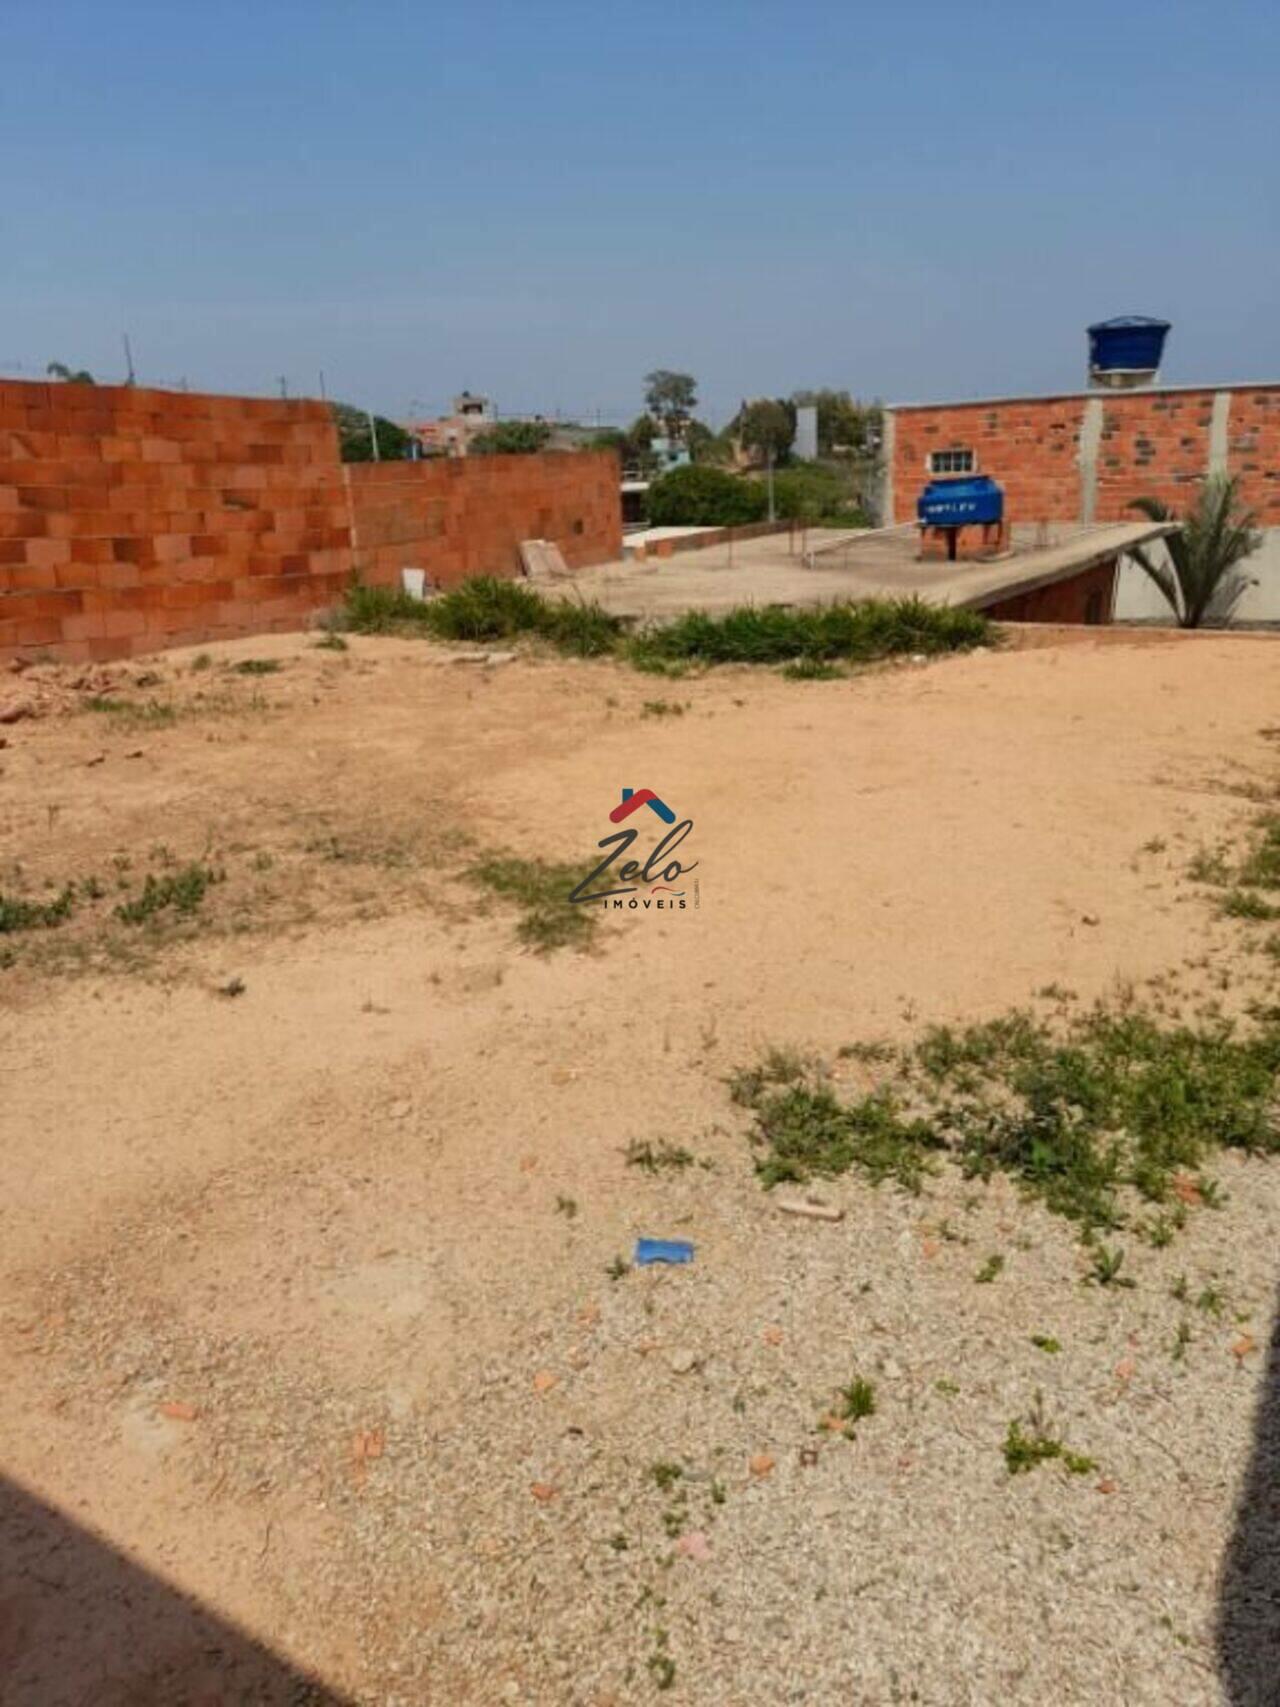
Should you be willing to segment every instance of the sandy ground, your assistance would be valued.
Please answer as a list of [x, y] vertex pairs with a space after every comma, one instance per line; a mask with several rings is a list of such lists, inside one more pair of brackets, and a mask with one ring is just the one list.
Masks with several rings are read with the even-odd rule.
[[[993, 1016], [1052, 983], [1089, 998], [1175, 970], [1209, 985], [1230, 983], [1243, 927], [1214, 919], [1185, 866], [1196, 848], [1234, 834], [1275, 780], [1280, 654], [1268, 639], [1047, 632], [1022, 645], [838, 682], [730, 671], [659, 682], [604, 663], [457, 664], [429, 643], [353, 639], [345, 654], [296, 638], [239, 643], [91, 682], [65, 709], [0, 729], [0, 891], [47, 895], [95, 877], [101, 898], [57, 930], [0, 939], [0, 1700], [5, 1706], [314, 1700], [396, 1703], [1253, 1704], [1276, 1700], [1262, 1661], [1224, 1670], [1214, 1645], [1224, 1559], [1247, 1477], [1274, 1305], [1280, 1169], [1226, 1158], [1218, 1171], [1229, 1196], [1165, 1249], [1132, 1248], [1132, 1290], [1082, 1288], [1080, 1248], [1065, 1223], [944, 1170], [920, 1198], [849, 1179], [824, 1189], [837, 1224], [781, 1216], [752, 1174], [745, 1116], [728, 1102], [724, 1078], [774, 1043], [832, 1054], [924, 1023]], [[693, 822], [686, 908], [608, 915], [593, 950], [539, 956], [519, 947], [514, 913], [460, 876], [473, 849], [583, 862], [625, 787], [650, 787]], [[1067, 1439], [1099, 1461], [1091, 1476], [1008, 1476], [1000, 1450], [1008, 1421], [1040, 1391]], [[205, 859], [225, 875], [192, 922], [150, 933], [112, 921], [145, 877]], [[859, 1372], [877, 1383], [878, 1411], [850, 1442], [814, 1431], [836, 1388]], [[1180, 1361], [1170, 1347], [1180, 1273], [1224, 1293]], [[693, 1239], [691, 1268], [609, 1270], [642, 1233]], [[705, 1166], [649, 1175], [622, 1155], [633, 1141], [686, 1146]], [[999, 1283], [975, 1286], [987, 1255], [1005, 1252]], [[278, 658], [278, 673], [246, 676], [234, 659]], [[91, 688], [134, 710], [82, 709]]]

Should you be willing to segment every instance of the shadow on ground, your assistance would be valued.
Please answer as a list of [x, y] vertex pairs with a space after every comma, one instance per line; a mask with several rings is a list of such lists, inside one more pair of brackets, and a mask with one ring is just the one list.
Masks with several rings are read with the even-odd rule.
[[6, 1707], [224, 1707], [227, 1703], [298, 1707], [351, 1707], [348, 1701], [293, 1667], [69, 1519], [9, 1481], [0, 1478], [0, 1699]]
[[1277, 1309], [1267, 1369], [1255, 1423], [1252, 1458], [1242, 1490], [1233, 1536], [1224, 1563], [1218, 1635], [1219, 1655], [1227, 1700], [1234, 1707], [1280, 1707], [1280, 1313]]

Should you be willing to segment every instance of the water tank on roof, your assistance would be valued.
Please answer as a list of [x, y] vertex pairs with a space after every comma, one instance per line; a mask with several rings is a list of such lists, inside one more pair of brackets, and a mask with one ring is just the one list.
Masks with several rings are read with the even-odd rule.
[[1095, 385], [1118, 389], [1149, 384], [1156, 380], [1170, 323], [1165, 320], [1141, 316], [1123, 316], [1088, 326], [1090, 381]]
[[917, 500], [917, 512], [920, 523], [933, 527], [952, 528], [971, 524], [989, 524], [1002, 522], [1003, 516], [1003, 490], [992, 478], [983, 475], [935, 478], [927, 484]]

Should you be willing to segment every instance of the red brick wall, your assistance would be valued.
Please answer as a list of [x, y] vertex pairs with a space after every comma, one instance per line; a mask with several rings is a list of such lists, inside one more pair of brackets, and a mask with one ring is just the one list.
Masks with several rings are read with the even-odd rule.
[[1080, 514], [1080, 481], [1076, 457], [1084, 403], [1081, 398], [1066, 397], [991, 404], [926, 407], [895, 410], [894, 467], [894, 522], [915, 521], [917, 498], [929, 479], [928, 453], [959, 446], [975, 450], [977, 471], [991, 475], [1005, 488], [1006, 513], [1011, 521], [1072, 520]]
[[1194, 498], [1194, 487], [1204, 478], [1208, 465], [1213, 393], [1210, 389], [1186, 392], [1141, 394], [1104, 399], [1103, 434], [1097, 456], [1097, 493], [1095, 521], [1140, 520], [1127, 506], [1136, 496], [1153, 496], [1179, 512]]
[[48, 654], [70, 660], [100, 660], [185, 643], [300, 626], [309, 611], [337, 599], [353, 567], [352, 523], [371, 579], [392, 579], [401, 563], [419, 563], [445, 582], [476, 572], [516, 573], [519, 538], [554, 538], [572, 566], [621, 555], [617, 462], [607, 454], [572, 454], [474, 459], [459, 463], [356, 465], [343, 469], [330, 412], [321, 402], [256, 400], [112, 387], [0, 382], [0, 656]]
[[1262, 526], [1280, 526], [1280, 387], [1233, 392], [1228, 435], [1229, 469], [1240, 476], [1240, 489], [1244, 501], [1256, 510]]
[[519, 542], [538, 537], [557, 542], [569, 566], [575, 568], [619, 558], [622, 540], [619, 465], [613, 453], [545, 453], [534, 455], [486, 456], [432, 461], [349, 465], [346, 471], [351, 499], [355, 558], [364, 576], [373, 583], [395, 583], [402, 566], [423, 567], [437, 585], [450, 585], [472, 574], [519, 574]]
[[1116, 574], [1115, 560], [1097, 566], [1076, 576], [1001, 601], [985, 608], [984, 614], [1000, 621], [1076, 624], [1109, 623], [1112, 619]]
[[[1178, 510], [1185, 507], [1195, 485], [1207, 473], [1214, 388], [1038, 398], [992, 403], [908, 407], [894, 410], [893, 521], [914, 521], [916, 500], [928, 478], [928, 452], [959, 446], [975, 449], [978, 470], [995, 478], [1006, 490], [1006, 512], [1011, 522], [1072, 521], [1082, 519], [1082, 479], [1077, 455], [1086, 403], [1096, 397], [1103, 409], [1103, 430], [1096, 457], [1096, 522], [1133, 518], [1127, 507], [1133, 497], [1152, 494]], [[1280, 388], [1229, 388], [1228, 470], [1240, 477], [1242, 495], [1265, 526], [1280, 525]]]
[[247, 400], [135, 389], [0, 382], [0, 653], [48, 651], [69, 659], [101, 659], [224, 634], [298, 626], [307, 609], [337, 593], [349, 568], [348, 520], [337, 468], [337, 437], [328, 411], [321, 403]]

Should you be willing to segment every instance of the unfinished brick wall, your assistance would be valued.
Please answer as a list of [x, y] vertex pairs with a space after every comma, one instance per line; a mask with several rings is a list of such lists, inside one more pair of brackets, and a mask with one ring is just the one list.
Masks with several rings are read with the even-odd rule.
[[1062, 397], [993, 404], [919, 407], [895, 410], [893, 471], [894, 509], [893, 521], [914, 521], [919, 494], [930, 480], [929, 456], [932, 451], [962, 447], [974, 450], [977, 471], [991, 475], [1005, 489], [1006, 513], [1011, 521], [1070, 520], [1079, 515], [1080, 477], [1076, 460], [1083, 409], [1081, 398]]
[[1242, 500], [1257, 511], [1260, 524], [1265, 527], [1280, 526], [1280, 386], [1233, 392], [1228, 423], [1228, 468], [1240, 478]]
[[0, 656], [49, 654], [62, 659], [98, 661], [169, 646], [301, 626], [308, 612], [337, 600], [357, 560], [375, 580], [390, 580], [402, 564], [420, 564], [446, 583], [477, 572], [516, 573], [519, 538], [554, 538], [572, 566], [621, 555], [617, 460], [606, 454], [571, 454], [343, 467], [330, 411], [323, 403], [206, 396], [117, 387], [0, 382]]
[[998, 621], [1076, 624], [1105, 624], [1111, 622], [1114, 605], [1117, 570], [1117, 563], [1113, 560], [1094, 567], [1075, 576], [997, 602], [985, 608], [984, 614]]
[[[1216, 466], [1240, 476], [1242, 499], [1257, 510], [1262, 526], [1280, 525], [1280, 385], [1094, 393], [971, 404], [909, 406], [893, 410], [892, 521], [914, 521], [918, 495], [928, 481], [929, 451], [963, 447], [975, 450], [977, 471], [991, 475], [1006, 491], [1006, 513], [1012, 522], [1065, 521], [1135, 519], [1127, 506], [1136, 496], [1153, 495], [1177, 510], [1185, 508], [1196, 484]], [[1096, 444], [1087, 443], [1086, 410], [1101, 411]], [[1214, 443], [1215, 408], [1226, 431], [1217, 454]]]
[[533, 455], [484, 456], [459, 459], [349, 465], [345, 471], [350, 494], [354, 557], [364, 577], [377, 585], [397, 582], [402, 567], [425, 567], [434, 583], [446, 587], [475, 574], [513, 575], [520, 572], [519, 542], [528, 538], [555, 540], [571, 568], [608, 561], [621, 556], [621, 509], [619, 464], [612, 452], [545, 453]]

